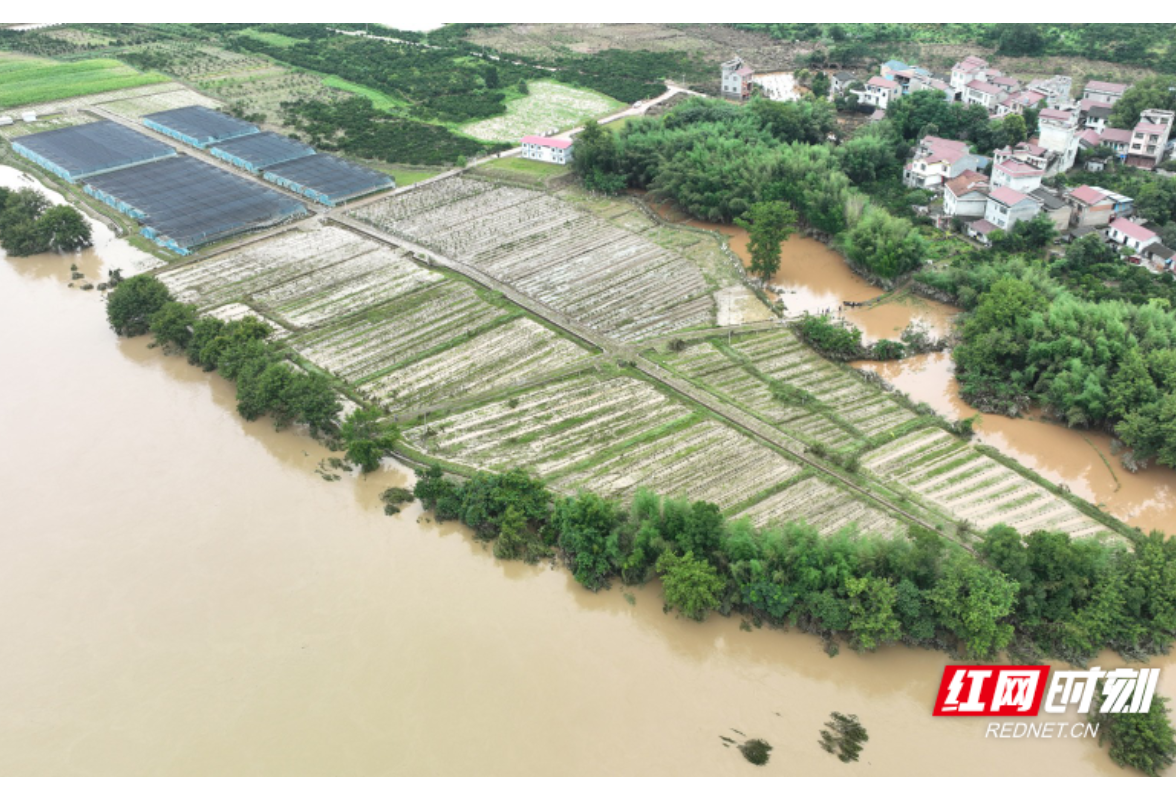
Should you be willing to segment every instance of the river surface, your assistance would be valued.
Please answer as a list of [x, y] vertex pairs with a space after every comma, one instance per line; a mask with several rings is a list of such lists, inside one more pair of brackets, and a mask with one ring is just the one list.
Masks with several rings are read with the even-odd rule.
[[[369, 477], [326, 482], [314, 470], [329, 454], [308, 437], [238, 417], [231, 385], [137, 339], [119, 341], [106, 325], [100, 296], [67, 286], [72, 262], [92, 277], [141, 254], [104, 235], [85, 256], [41, 256], [0, 262], [0, 426], [3, 523], [0, 537], [0, 774], [347, 774], [1082, 775], [1123, 774], [1093, 742], [1085, 740], [985, 740], [983, 720], [933, 718], [930, 713], [946, 656], [898, 647], [829, 659], [813, 636], [765, 630], [742, 631], [736, 618], [693, 623], [663, 613], [659, 587], [594, 594], [579, 588], [564, 569], [498, 561], [460, 525], [432, 523], [416, 504], [386, 518], [377, 497], [385, 487], [411, 485], [411, 473], [395, 465]], [[832, 710], [859, 715], [871, 736], [859, 763], [846, 766], [817, 748], [818, 731]], [[775, 748], [768, 766], [756, 769], [720, 739], [766, 738]], [[1165, 658], [1160, 692], [1176, 694], [1176, 668]]]

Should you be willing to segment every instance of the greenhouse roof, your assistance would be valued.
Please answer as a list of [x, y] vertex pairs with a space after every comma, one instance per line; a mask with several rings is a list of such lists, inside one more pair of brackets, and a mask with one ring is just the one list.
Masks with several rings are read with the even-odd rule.
[[389, 176], [331, 155], [320, 153], [276, 165], [267, 170], [266, 177], [275, 176], [285, 182], [303, 187], [337, 201], [393, 186], [394, 182]]
[[18, 137], [12, 141], [59, 167], [74, 177], [82, 177], [96, 173], [174, 155], [174, 148], [112, 121], [100, 121]]
[[143, 118], [144, 122], [150, 122], [177, 132], [200, 142], [214, 142], [255, 133], [260, 129], [255, 125], [200, 105], [194, 105], [148, 115]]
[[216, 144], [211, 150], [219, 151], [259, 168], [312, 155], [316, 152], [314, 148], [290, 138], [271, 132], [264, 132], [232, 139]]

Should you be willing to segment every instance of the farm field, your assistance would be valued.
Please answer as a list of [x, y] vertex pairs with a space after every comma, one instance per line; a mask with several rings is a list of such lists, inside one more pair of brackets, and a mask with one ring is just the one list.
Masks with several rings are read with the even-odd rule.
[[1078, 536], [1106, 533], [1105, 527], [1083, 514], [1078, 509], [1011, 469], [939, 429], [925, 429], [910, 433], [869, 453], [863, 460], [863, 466], [878, 479], [894, 481], [941, 506], [955, 517], [969, 522], [982, 529], [1003, 522], [1024, 534], [1040, 529], [1062, 531]]
[[916, 419], [915, 415], [881, 390], [845, 369], [826, 360], [810, 349], [788, 329], [738, 337], [733, 340], [730, 351], [744, 358], [767, 379], [781, 382], [808, 393], [829, 409], [861, 436], [872, 437], [893, 432], [897, 428]]
[[[16, 116], [23, 110], [35, 111], [38, 116], [37, 121], [29, 123], [18, 120], [13, 125], [0, 128], [0, 136], [10, 139], [25, 135], [94, 121], [94, 117], [82, 109], [91, 106], [107, 107], [111, 104], [129, 101], [151, 102], [144, 99], [154, 96], [169, 96], [178, 99], [184, 96], [176, 93], [187, 92], [192, 97], [203, 98], [203, 96], [189, 90], [180, 83], [168, 82], [82, 96], [35, 104], [19, 109], [6, 109], [5, 114]], [[212, 101], [204, 99], [202, 105]]]
[[807, 477], [759, 502], [744, 512], [758, 528], [802, 519], [824, 534], [834, 533], [851, 524], [861, 532], [891, 536], [901, 533], [904, 527], [898, 520], [872, 507], [862, 500], [818, 477]]
[[690, 328], [707, 327], [714, 324], [714, 299], [699, 267], [678, 254], [542, 192], [455, 177], [354, 209], [350, 214], [363, 222], [433, 249], [478, 268], [595, 329], [625, 342]]
[[92, 59], [74, 62], [61, 62], [0, 52], [0, 109], [39, 104], [61, 99], [130, 88], [151, 84], [167, 82], [168, 78], [157, 73], [141, 72], [113, 59]]
[[609, 497], [630, 497], [641, 486], [669, 495], [684, 495], [729, 509], [801, 473], [800, 467], [774, 451], [662, 394], [646, 381], [624, 376], [607, 377], [588, 372], [430, 421], [428, 437], [422, 425], [405, 433], [411, 445], [436, 457], [473, 468], [508, 469], [521, 466], [553, 480], [554, 487], [566, 493], [588, 488]]
[[551, 81], [532, 81], [528, 85], [529, 94], [507, 102], [507, 114], [472, 123], [460, 129], [467, 135], [490, 142], [517, 141], [528, 135], [543, 135], [548, 132], [565, 130], [581, 124], [588, 119], [595, 119], [624, 106], [617, 101], [593, 91], [564, 85]]
[[196, 105], [216, 109], [222, 105], [217, 101], [191, 89], [183, 88], [169, 91], [163, 91], [95, 104], [108, 111], [128, 119], [137, 121], [146, 115]]

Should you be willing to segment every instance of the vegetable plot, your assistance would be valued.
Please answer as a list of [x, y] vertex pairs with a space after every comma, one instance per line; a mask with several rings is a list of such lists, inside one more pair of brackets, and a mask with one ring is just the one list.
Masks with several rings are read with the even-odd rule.
[[1103, 526], [1081, 513], [1077, 508], [1021, 475], [939, 429], [925, 429], [913, 432], [875, 450], [863, 460], [864, 466], [880, 479], [893, 480], [945, 508], [953, 515], [983, 528], [999, 523], [1007, 524], [1025, 534], [1041, 529], [1061, 531], [1080, 536], [1107, 532]]
[[613, 226], [572, 205], [541, 192], [453, 177], [352, 211], [356, 218], [483, 270], [498, 279], [601, 332], [628, 341], [714, 324], [714, 302], [702, 273], [694, 263], [646, 238]]

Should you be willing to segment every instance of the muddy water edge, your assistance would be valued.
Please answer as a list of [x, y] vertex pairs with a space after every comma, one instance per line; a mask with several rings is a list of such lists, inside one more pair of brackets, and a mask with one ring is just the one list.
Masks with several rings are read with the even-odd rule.
[[[91, 279], [141, 254], [101, 234], [95, 248], [81, 257], [48, 255], [0, 263], [0, 442], [4, 522], [0, 530], [0, 774], [579, 774], [1082, 775], [1121, 774], [1094, 742], [1082, 740], [985, 740], [982, 720], [931, 718], [930, 711], [946, 656], [894, 646], [870, 655], [826, 656], [813, 636], [766, 630], [741, 631], [738, 619], [714, 618], [701, 625], [664, 614], [658, 586], [592, 593], [580, 589], [564, 569], [498, 561], [460, 525], [434, 523], [415, 503], [395, 517], [384, 517], [378, 495], [385, 487], [411, 485], [411, 473], [395, 464], [365, 479], [322, 480], [316, 469], [330, 454], [306, 436], [237, 417], [232, 385], [148, 346], [147, 338], [120, 340], [107, 328], [100, 296], [67, 286], [73, 262]], [[817, 748], [818, 731], [831, 711], [858, 714], [871, 735], [860, 762], [846, 766]], [[756, 769], [720, 738], [765, 737], [775, 748], [768, 766]], [[1167, 658], [1161, 689], [1176, 694], [1176, 670]]]
[[[1076, 495], [1098, 505], [1130, 525], [1145, 531], [1158, 530], [1176, 536], [1176, 470], [1155, 465], [1134, 474], [1123, 468], [1107, 433], [1066, 428], [1033, 414], [1017, 419], [982, 413], [977, 439], [1030, 467], [1054, 483], [1067, 485]], [[790, 315], [832, 310], [862, 329], [865, 339], [896, 338], [907, 325], [917, 320], [941, 337], [950, 331], [953, 317], [961, 312], [958, 308], [903, 292], [864, 308], [839, 308], [842, 301], [867, 302], [884, 294], [851, 270], [840, 254], [815, 239], [795, 235], [782, 246], [781, 267], [771, 282], [785, 290], [779, 293]], [[951, 355], [943, 351], [892, 362], [854, 362], [852, 366], [877, 372], [891, 385], [953, 421], [979, 413], [960, 398]], [[690, 220], [663, 206], [657, 209], [667, 219], [727, 235], [730, 248], [747, 264], [748, 232], [736, 226]]]

